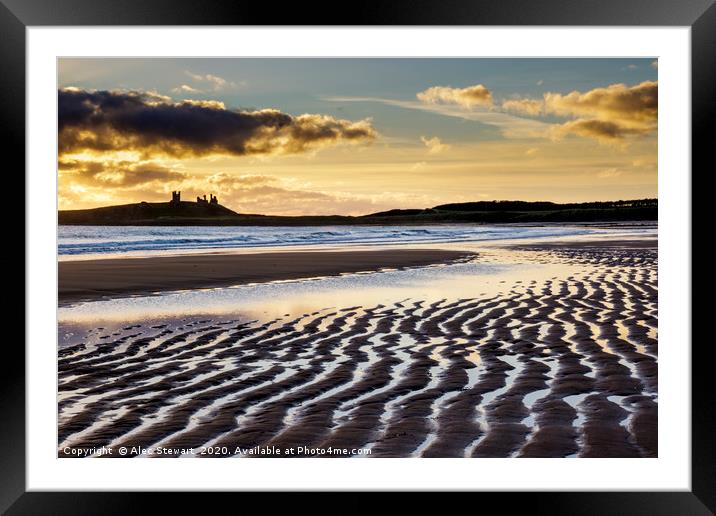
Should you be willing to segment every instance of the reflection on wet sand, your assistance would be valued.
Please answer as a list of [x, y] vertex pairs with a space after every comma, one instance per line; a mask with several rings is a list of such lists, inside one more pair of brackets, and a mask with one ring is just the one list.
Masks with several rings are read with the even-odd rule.
[[652, 457], [657, 455], [657, 252], [653, 246], [621, 244], [617, 246], [524, 246], [517, 248], [482, 247], [472, 262], [402, 270], [110, 300], [62, 307], [60, 313], [59, 392], [59, 456], [67, 446], [87, 448], [106, 446], [226, 447], [230, 457], [236, 448], [309, 446], [371, 449], [370, 457]]

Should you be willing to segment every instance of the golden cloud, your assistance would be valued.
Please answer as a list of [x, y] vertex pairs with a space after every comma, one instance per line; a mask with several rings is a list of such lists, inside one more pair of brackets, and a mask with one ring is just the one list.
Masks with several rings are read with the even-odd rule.
[[655, 127], [658, 113], [658, 83], [654, 81], [645, 81], [632, 87], [624, 84], [614, 84], [604, 88], [597, 88], [584, 93], [574, 91], [566, 95], [555, 93], [545, 93], [544, 98], [545, 111], [561, 116], [573, 116], [579, 118], [592, 118], [640, 128]]
[[649, 133], [652, 129], [644, 128], [627, 127], [617, 122], [607, 121], [595, 119], [578, 119], [556, 126], [551, 129], [550, 134], [553, 138], [558, 139], [569, 134], [574, 134], [580, 136], [593, 138], [604, 141], [614, 141], [621, 140], [628, 136], [641, 136]]
[[576, 91], [565, 94], [548, 92], [544, 94], [543, 99], [531, 99], [527, 98], [508, 100], [502, 103], [502, 109], [534, 116], [542, 114], [574, 119], [551, 128], [548, 134], [554, 138], [560, 138], [568, 134], [573, 134], [609, 142], [618, 141], [630, 136], [642, 136], [652, 133], [657, 129], [658, 111], [658, 81], [645, 81], [636, 85], [614, 84], [607, 87], [593, 89], [583, 93]]
[[214, 185], [221, 189], [236, 190], [244, 188], [248, 186], [263, 185], [276, 182], [277, 178], [271, 176], [255, 174], [250, 174], [234, 175], [223, 172], [218, 172], [207, 177], [206, 180], [209, 184]]
[[450, 149], [450, 145], [442, 142], [439, 137], [435, 137], [429, 138], [422, 136], [421, 140], [428, 150], [428, 154], [438, 154], [442, 152], [446, 151]]
[[417, 93], [417, 98], [424, 103], [437, 104], [454, 104], [469, 109], [481, 106], [491, 106], [493, 101], [491, 92], [483, 84], [479, 84], [463, 88], [455, 88], [448, 86], [437, 86], [429, 88], [421, 92]]
[[504, 110], [535, 116], [542, 114], [544, 107], [544, 101], [542, 100], [524, 98], [522, 99], [514, 99], [503, 101], [502, 106]]
[[183, 84], [173, 89], [172, 88], [172, 92], [182, 94], [182, 93], [187, 94], [194, 94], [203, 93], [199, 90], [189, 85]]
[[58, 166], [62, 179], [70, 178], [74, 184], [95, 187], [105, 187], [130, 188], [145, 186], [149, 183], [166, 183], [182, 181], [187, 177], [184, 173], [171, 169], [161, 164], [149, 161], [142, 161], [138, 162], [122, 160], [114, 161], [104, 161], [60, 159]]
[[228, 155], [239, 156], [301, 153], [340, 143], [368, 143], [378, 136], [369, 119], [355, 122], [318, 114], [290, 115], [274, 109], [247, 111], [226, 109], [222, 103], [214, 101], [191, 101], [173, 102], [166, 97], [143, 92], [88, 91], [75, 88], [59, 89], [58, 98], [59, 154], [133, 151], [145, 159], [157, 155], [177, 157], [196, 157], [212, 155]]
[[167, 202], [173, 190], [180, 190], [184, 200], [211, 193], [217, 195], [220, 203], [242, 213], [295, 215], [336, 213], [357, 215], [394, 208], [398, 199], [399, 206], [410, 205], [414, 199], [390, 192], [376, 195], [321, 191], [291, 179], [281, 179], [272, 175], [249, 174], [234, 174], [223, 172], [209, 174], [178, 171], [154, 162], [133, 163], [129, 162], [106, 162], [79, 160], [60, 160], [61, 171], [58, 196], [60, 209], [69, 209], [135, 202], [139, 199], [150, 202]]
[[602, 172], [597, 173], [597, 177], [604, 179], [615, 178], [621, 176], [622, 172], [618, 169], [614, 167], [600, 171]]

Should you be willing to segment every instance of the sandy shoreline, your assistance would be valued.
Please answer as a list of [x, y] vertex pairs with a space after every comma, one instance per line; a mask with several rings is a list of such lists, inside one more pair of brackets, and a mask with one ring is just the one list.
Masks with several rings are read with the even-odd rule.
[[[519, 279], [500, 273], [495, 278], [501, 289], [480, 294], [485, 277], [465, 278], [474, 294], [468, 298], [446, 290], [443, 298], [396, 297], [389, 302], [362, 303], [347, 290], [342, 305], [326, 304], [283, 317], [258, 319], [206, 317], [200, 320], [177, 319], [177, 325], [126, 324], [122, 334], [107, 328], [92, 329], [101, 340], [64, 347], [59, 352], [58, 457], [91, 456], [98, 447], [130, 448], [127, 457], [144, 456], [143, 450], [165, 450], [164, 456], [201, 456], [204, 448], [214, 449], [212, 456], [233, 457], [246, 456], [242, 450], [265, 450], [268, 456], [300, 446], [310, 450], [344, 449], [359, 457], [357, 450], [368, 450], [371, 457], [656, 457], [658, 453], [658, 262], [656, 240], [606, 239], [514, 245], [515, 251], [496, 249], [493, 253], [513, 253], [526, 264], [550, 265], [550, 274]], [[292, 456], [313, 456], [309, 450]]]
[[296, 279], [380, 270], [386, 268], [400, 268], [422, 266], [448, 262], [469, 257], [474, 254], [464, 251], [425, 249], [394, 249], [390, 250], [348, 251], [284, 251], [238, 254], [212, 254], [88, 260], [78, 261], [62, 261], [58, 263], [58, 291], [60, 303], [133, 294], [144, 294], [165, 291], [228, 286], [257, 282]]

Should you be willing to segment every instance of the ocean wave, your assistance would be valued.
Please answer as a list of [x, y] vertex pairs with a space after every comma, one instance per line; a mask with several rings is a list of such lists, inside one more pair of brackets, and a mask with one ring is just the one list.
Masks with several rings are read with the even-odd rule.
[[320, 229], [305, 227], [292, 228], [282, 227], [191, 227], [59, 226], [58, 255], [117, 254], [132, 252], [161, 252], [260, 247], [343, 245], [380, 245], [461, 242], [571, 236], [599, 232], [594, 228], [561, 227], [459, 225], [447, 225], [418, 227], [400, 226], [345, 226]]

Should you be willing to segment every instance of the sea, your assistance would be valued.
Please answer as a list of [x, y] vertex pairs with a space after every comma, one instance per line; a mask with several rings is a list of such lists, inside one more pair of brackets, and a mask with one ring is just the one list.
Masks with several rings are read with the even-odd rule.
[[[322, 248], [338, 247], [431, 244], [565, 237], [605, 233], [611, 230], [602, 226], [537, 225], [505, 225], [442, 224], [436, 225], [329, 226], [313, 227], [272, 227], [124, 226], [58, 226], [58, 256], [62, 259], [180, 254], [195, 252], [225, 251], [235, 249], [295, 247]], [[653, 231], [654, 225], [635, 226], [630, 224], [621, 230], [636, 234]]]

